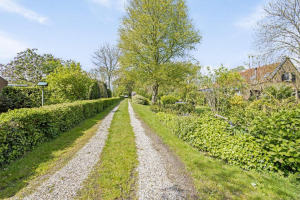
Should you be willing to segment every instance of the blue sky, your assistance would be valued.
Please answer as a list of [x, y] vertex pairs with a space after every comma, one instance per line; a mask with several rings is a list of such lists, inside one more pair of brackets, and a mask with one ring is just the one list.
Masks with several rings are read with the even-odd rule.
[[[38, 48], [40, 53], [50, 53], [57, 57], [64, 59], [72, 59], [80, 62], [85, 70], [89, 70], [93, 65], [90, 59], [93, 52], [100, 44], [109, 43], [116, 44], [118, 37], [118, 29], [121, 19], [124, 14], [124, 5], [126, 0], [42, 0], [0, 0], [0, 63], [5, 64], [9, 62], [17, 53], [28, 48]], [[266, 0], [187, 0], [188, 6], [190, 10], [190, 16], [193, 20], [195, 27], [200, 30], [203, 37], [201, 44], [197, 46], [197, 50], [192, 53], [201, 65], [207, 66], [218, 67], [221, 63], [230, 68], [241, 65], [248, 60], [247, 54], [254, 51], [253, 45], [254, 35], [253, 30], [256, 20], [262, 17], [262, 9]]]

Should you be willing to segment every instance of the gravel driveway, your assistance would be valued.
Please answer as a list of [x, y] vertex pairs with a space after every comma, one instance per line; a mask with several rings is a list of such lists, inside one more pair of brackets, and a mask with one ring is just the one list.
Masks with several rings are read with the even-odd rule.
[[139, 161], [139, 165], [137, 169], [138, 173], [138, 190], [137, 195], [140, 200], [151, 199], [168, 199], [172, 200], [181, 199], [197, 199], [192, 182], [188, 176], [182, 171], [185, 171], [184, 167], [177, 157], [174, 156], [172, 152], [168, 149], [156, 135], [155, 133], [149, 133], [143, 122], [136, 118], [135, 114], [129, 101], [129, 111], [131, 122], [136, 138], [136, 143]]
[[43, 199], [52, 200], [71, 199], [75, 196], [77, 191], [81, 189], [83, 181], [87, 178], [93, 167], [99, 160], [101, 153], [108, 135], [108, 130], [110, 126], [115, 112], [119, 108], [117, 106], [103, 119], [97, 132], [83, 148], [77, 152], [76, 156], [66, 165], [59, 171], [54, 174], [46, 181], [32, 194], [23, 199], [29, 200], [34, 199], [39, 200]]

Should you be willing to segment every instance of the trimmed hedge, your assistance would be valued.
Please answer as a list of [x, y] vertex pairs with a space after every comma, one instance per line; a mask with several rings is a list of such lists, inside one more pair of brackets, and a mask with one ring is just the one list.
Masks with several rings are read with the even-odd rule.
[[266, 116], [262, 121], [259, 117], [251, 122], [249, 122], [248, 131], [240, 130], [232, 126], [227, 122], [208, 114], [199, 116], [180, 117], [173, 114], [161, 113], [157, 114], [158, 118], [165, 123], [168, 127], [172, 129], [174, 134], [185, 141], [189, 142], [193, 146], [202, 151], [208, 152], [209, 155], [215, 156], [224, 160], [231, 164], [237, 165], [247, 170], [254, 169], [259, 171], [263, 170], [274, 171], [284, 174], [295, 173], [300, 172], [300, 109], [296, 109], [292, 111], [279, 113], [272, 116]]
[[[42, 94], [41, 88], [35, 87], [11, 87], [7, 86], [2, 89], [0, 96], [2, 96], [1, 98], [2, 106], [0, 110], [0, 112], [5, 112], [10, 109], [10, 110], [22, 108], [28, 108], [39, 107], [41, 106], [41, 102]], [[46, 89], [44, 91], [44, 98], [46, 103], [49, 98], [50, 96], [50, 92]]]
[[86, 119], [92, 117], [101, 112], [106, 108], [120, 101], [122, 98], [112, 98], [110, 99], [93, 100], [83, 101], [79, 101], [72, 103], [60, 104], [47, 106], [40, 108], [27, 108], [12, 110], [6, 113], [0, 114], [0, 166], [6, 164], [15, 159], [21, 156], [38, 144], [55, 137], [61, 132], [63, 132], [79, 124]]

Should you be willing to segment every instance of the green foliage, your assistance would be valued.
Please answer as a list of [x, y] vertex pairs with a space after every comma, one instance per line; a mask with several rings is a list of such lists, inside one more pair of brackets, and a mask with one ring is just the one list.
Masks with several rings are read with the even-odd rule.
[[[163, 113], [156, 114], [165, 124], [171, 128], [176, 135], [200, 150], [208, 152], [210, 155], [215, 156], [227, 161], [228, 163], [240, 166], [241, 168], [248, 169], [264, 170], [275, 171], [286, 174], [300, 172], [300, 120], [300, 108], [294, 110], [278, 112], [270, 116], [257, 113], [245, 113], [245, 111], [240, 110], [241, 113], [234, 112], [234, 117], [230, 118], [235, 126], [232, 126], [223, 119], [219, 119], [210, 114], [206, 113], [200, 116], [180, 117], [175, 115]], [[243, 114], [252, 116], [252, 118], [242, 117]]]
[[59, 132], [63, 132], [77, 125], [85, 119], [93, 116], [100, 112], [105, 108], [115, 103], [121, 99], [118, 98], [111, 98], [113, 99], [82, 101], [78, 101], [73, 103], [52, 105], [39, 108], [27, 108], [12, 110], [6, 113], [0, 114], [0, 165], [5, 164], [21, 156], [32, 148], [37, 144], [57, 136]]
[[148, 105], [149, 104], [149, 100], [148, 100], [144, 97], [140, 95], [136, 94], [138, 95], [133, 96], [132, 98], [132, 102], [138, 104], [144, 105]]
[[119, 45], [122, 51], [122, 55], [120, 60], [123, 66], [127, 66], [136, 71], [139, 75], [139, 79], [149, 83], [152, 87], [152, 103], [155, 103], [157, 99], [158, 89], [160, 85], [168, 83], [173, 80], [183, 78], [177, 74], [185, 73], [183, 69], [189, 65], [187, 63], [175, 62], [175, 58], [182, 58], [187, 56], [188, 51], [194, 49], [196, 44], [200, 42], [201, 38], [200, 34], [194, 27], [188, 15], [188, 11], [185, 0], [131, 0], [127, 9], [127, 14], [123, 19], [123, 23], [119, 30], [120, 39]]
[[55, 68], [61, 65], [62, 61], [59, 59], [55, 58], [50, 54], [46, 54], [40, 55], [36, 53], [37, 49], [28, 49], [19, 53], [18, 53], [16, 57], [9, 63], [5, 67], [3, 71], [3, 76], [7, 76], [11, 78], [11, 82], [16, 83], [27, 83], [25, 84], [31, 83], [35, 84], [42, 80], [43, 76], [53, 72]]
[[285, 84], [281, 84], [277, 85], [272, 85], [268, 87], [264, 88], [263, 92], [263, 96], [266, 98], [274, 98], [278, 100], [285, 99], [291, 97], [294, 91], [292, 87], [293, 86], [288, 86]]
[[99, 85], [97, 81], [95, 81], [90, 85], [89, 90], [89, 95], [88, 95], [90, 100], [96, 99], [100, 99], [101, 95], [100, 93], [100, 89]]
[[56, 103], [59, 102], [72, 102], [78, 100], [87, 100], [88, 98], [89, 87], [92, 80], [88, 76], [81, 68], [80, 63], [71, 62], [64, 65], [62, 65], [56, 68], [53, 73], [49, 74], [46, 79], [48, 83], [51, 90], [51, 101]]
[[[22, 108], [27, 108], [40, 107], [42, 103], [41, 101], [42, 95], [42, 93], [41, 88], [37, 87], [4, 87], [1, 93], [1, 100], [2, 104], [0, 112], [5, 112], [10, 109], [10, 110]], [[44, 98], [46, 103], [49, 98], [50, 94], [50, 93], [46, 88], [44, 91]]]
[[110, 89], [107, 89], [107, 93], [109, 99], [110, 98], [112, 97], [112, 93]]
[[230, 106], [229, 99], [233, 97], [237, 91], [241, 91], [245, 86], [244, 80], [238, 72], [232, 71], [223, 66], [220, 67], [214, 70], [207, 66], [207, 71], [208, 71], [207, 75], [201, 77], [201, 87], [208, 90], [203, 92], [204, 94], [209, 106], [211, 107], [212, 112], [217, 113], [225, 113]]
[[161, 112], [172, 113], [178, 115], [185, 115], [196, 112], [195, 111], [195, 109], [194, 105], [190, 104], [167, 104], [163, 106], [157, 105], [151, 105], [150, 108], [153, 112]]
[[174, 96], [170, 95], [168, 95], [166, 96], [161, 97], [161, 101], [163, 105], [172, 104], [176, 104], [174, 103], [179, 101], [179, 99]]
[[243, 97], [244, 96], [239, 95], [235, 95], [229, 99], [230, 106], [233, 107], [244, 107], [246, 105], [244, 100]]
[[98, 83], [99, 85], [100, 90], [100, 94], [101, 98], [108, 98], [108, 93], [107, 92], [106, 85], [103, 83]]
[[203, 104], [204, 100], [204, 98], [203, 94], [199, 92], [199, 91], [195, 89], [196, 90], [190, 91], [192, 92], [187, 93], [186, 99], [187, 103], [194, 105], [198, 105]]

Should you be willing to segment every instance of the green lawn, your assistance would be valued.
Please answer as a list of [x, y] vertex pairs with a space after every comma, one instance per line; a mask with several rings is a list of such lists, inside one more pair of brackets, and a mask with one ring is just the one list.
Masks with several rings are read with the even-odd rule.
[[280, 176], [275, 174], [263, 174], [252, 171], [245, 171], [238, 167], [229, 165], [221, 160], [210, 157], [204, 153], [198, 151], [187, 143], [172, 134], [171, 130], [162, 124], [155, 116], [148, 106], [133, 104], [134, 109], [143, 120], [161, 137], [165, 144], [169, 146], [181, 160], [192, 177], [199, 196], [202, 199], [274, 199], [300, 199], [300, 186], [298, 182]]
[[79, 199], [100, 199], [104, 200], [119, 199], [134, 199], [135, 195], [134, 190], [136, 186], [135, 182], [138, 173], [134, 171], [138, 164], [137, 155], [135, 144], [135, 138], [133, 130], [130, 124], [130, 119], [128, 111], [128, 100], [124, 100], [121, 104], [118, 110], [115, 114], [109, 131], [109, 135], [99, 161], [94, 170], [85, 182], [84, 187], [79, 193]]
[[94, 117], [86, 120], [78, 126], [65, 133], [61, 133], [56, 139], [40, 144], [21, 158], [1, 168], [0, 169], [0, 199], [10, 197], [14, 195], [27, 185], [33, 179], [38, 176], [54, 173], [56, 171], [66, 164], [76, 153], [80, 149], [85, 145], [88, 140], [92, 137], [97, 130], [101, 119], [102, 119], [116, 106], [114, 105], [108, 108]]

